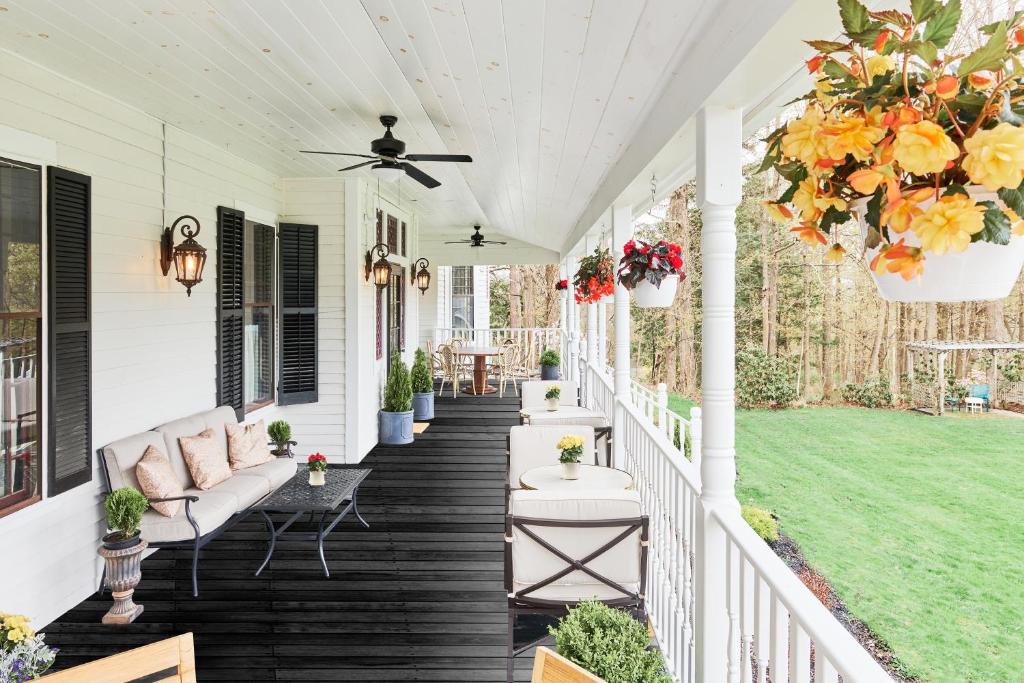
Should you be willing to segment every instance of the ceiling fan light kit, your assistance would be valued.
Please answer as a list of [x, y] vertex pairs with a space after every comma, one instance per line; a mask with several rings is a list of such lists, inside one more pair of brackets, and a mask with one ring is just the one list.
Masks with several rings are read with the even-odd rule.
[[342, 172], [371, 166], [371, 172], [382, 180], [393, 182], [406, 175], [429, 189], [437, 188], [441, 183], [410, 163], [414, 161], [429, 162], [446, 162], [469, 163], [473, 159], [467, 155], [435, 154], [410, 154], [403, 156], [406, 148], [405, 142], [394, 137], [390, 129], [399, 121], [395, 115], [381, 115], [378, 120], [387, 129], [382, 137], [372, 141], [370, 146], [372, 154], [301, 150], [303, 153], [346, 156], [370, 159], [338, 170]]

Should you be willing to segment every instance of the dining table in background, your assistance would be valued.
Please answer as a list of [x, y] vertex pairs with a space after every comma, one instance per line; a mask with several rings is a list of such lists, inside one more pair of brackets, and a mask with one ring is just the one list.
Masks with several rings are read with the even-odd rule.
[[495, 346], [465, 346], [452, 349], [457, 356], [473, 356], [473, 385], [464, 392], [474, 395], [481, 395], [494, 393], [498, 390], [488, 385], [487, 358], [498, 356], [499, 348]]

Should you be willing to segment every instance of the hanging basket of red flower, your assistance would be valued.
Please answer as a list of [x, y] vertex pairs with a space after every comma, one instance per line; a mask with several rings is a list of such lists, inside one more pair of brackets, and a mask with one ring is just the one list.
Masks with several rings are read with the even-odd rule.
[[579, 268], [573, 279], [573, 284], [575, 288], [575, 302], [580, 303], [593, 303], [614, 293], [614, 265], [608, 249], [597, 247], [593, 254], [580, 259]]
[[556, 283], [555, 288], [556, 291], [564, 291], [568, 289], [568, 282], [565, 278]]
[[663, 240], [653, 245], [641, 240], [631, 240], [624, 245], [617, 275], [619, 283], [634, 293], [635, 304], [642, 308], [668, 307], [673, 302], [679, 281], [685, 278], [680, 246]]

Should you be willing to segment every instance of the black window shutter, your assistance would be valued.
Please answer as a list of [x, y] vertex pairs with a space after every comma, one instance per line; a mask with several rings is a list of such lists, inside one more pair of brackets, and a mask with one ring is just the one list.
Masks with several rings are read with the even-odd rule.
[[279, 234], [280, 274], [280, 346], [278, 404], [283, 405], [318, 402], [317, 332], [317, 279], [318, 227], [314, 225], [281, 224]]
[[218, 211], [217, 257], [218, 262], [217, 283], [217, 406], [226, 405], [234, 408], [238, 420], [244, 419], [244, 268], [244, 233], [245, 215], [243, 211], [221, 206]]
[[91, 336], [90, 269], [91, 183], [89, 177], [51, 166], [48, 170], [49, 347], [49, 427], [48, 472], [49, 495], [56, 495], [92, 480], [91, 433]]

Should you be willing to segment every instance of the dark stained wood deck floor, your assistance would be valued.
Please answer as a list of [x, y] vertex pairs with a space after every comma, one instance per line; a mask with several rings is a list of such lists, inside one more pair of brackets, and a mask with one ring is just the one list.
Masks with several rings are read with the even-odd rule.
[[[328, 538], [326, 555], [332, 578], [323, 578], [312, 541], [280, 541], [271, 564], [259, 578], [252, 576], [266, 551], [266, 529], [259, 517], [252, 515], [203, 549], [200, 562], [200, 599], [190, 598], [190, 552], [163, 550], [143, 562], [143, 580], [135, 595], [146, 611], [135, 624], [113, 627], [99, 624], [110, 598], [94, 596], [45, 629], [49, 643], [62, 648], [58, 661], [63, 668], [186, 631], [194, 632], [200, 681], [452, 681], [504, 681], [507, 624], [502, 555], [506, 434], [518, 421], [516, 396], [457, 397], [448, 393], [436, 401], [436, 420], [410, 447], [376, 447], [361, 464], [375, 469], [360, 490], [360, 509], [372, 528], [364, 530], [351, 515]], [[517, 680], [528, 680], [532, 657], [517, 658]]]

